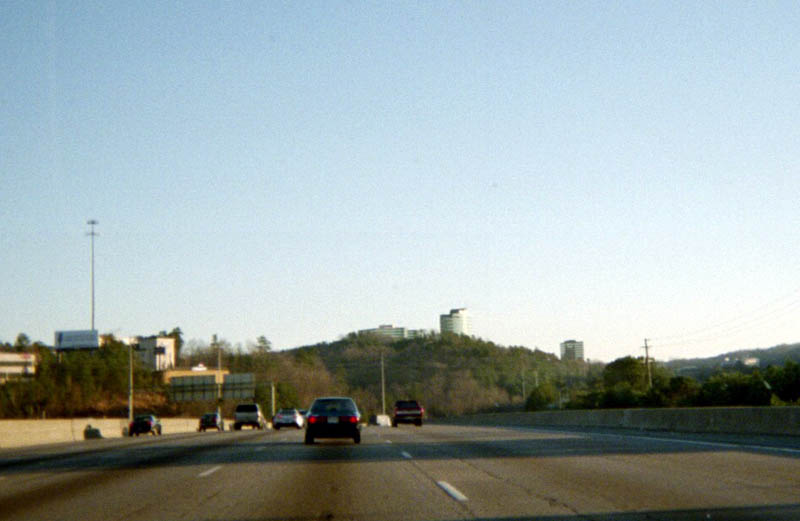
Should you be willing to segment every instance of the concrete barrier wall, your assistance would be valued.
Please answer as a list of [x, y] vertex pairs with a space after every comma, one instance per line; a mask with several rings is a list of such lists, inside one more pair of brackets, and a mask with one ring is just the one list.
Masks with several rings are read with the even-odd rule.
[[680, 432], [746, 434], [800, 435], [800, 407], [734, 407], [726, 408], [625, 409], [547, 411], [485, 414], [480, 414], [442, 420], [447, 423], [507, 426], [578, 427], [620, 428]]
[[[127, 419], [123, 418], [109, 419], [87, 418], [36, 420], [0, 420], [0, 449], [33, 445], [78, 441], [84, 439], [84, 430], [89, 424], [93, 429], [98, 429], [103, 438], [113, 438], [122, 436], [123, 431], [127, 426]], [[190, 418], [161, 418], [163, 434], [190, 432], [196, 431], [198, 424], [198, 419]]]

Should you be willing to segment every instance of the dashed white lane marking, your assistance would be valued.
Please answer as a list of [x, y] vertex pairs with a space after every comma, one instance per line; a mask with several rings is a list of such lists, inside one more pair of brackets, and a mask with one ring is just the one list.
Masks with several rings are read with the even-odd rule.
[[402, 451], [401, 454], [403, 458], [408, 459], [412, 459], [412, 455], [405, 451]]
[[448, 483], [444, 481], [438, 481], [437, 484], [440, 487], [450, 496], [457, 501], [464, 502], [468, 499], [464, 494]]
[[255, 449], [256, 452], [258, 452], [266, 450], [266, 447], [264, 446], [260, 446]]
[[223, 467], [221, 466], [216, 466], [199, 474], [198, 477], [201, 478], [206, 477], [221, 469]]
[[387, 439], [387, 440], [384, 441], [388, 444], [391, 444], [392, 442], [392, 441]]

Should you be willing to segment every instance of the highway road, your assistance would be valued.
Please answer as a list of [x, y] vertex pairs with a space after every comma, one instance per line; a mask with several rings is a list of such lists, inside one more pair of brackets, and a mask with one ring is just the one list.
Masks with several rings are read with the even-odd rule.
[[800, 449], [763, 440], [720, 441], [662, 435], [554, 431], [526, 428], [466, 427], [428, 424], [422, 427], [365, 428], [360, 446], [346, 440], [323, 440], [312, 446], [303, 445], [302, 432], [293, 430], [182, 434], [130, 439], [93, 440], [82, 443], [0, 452], [0, 519], [29, 520], [272, 520], [454, 520], [458, 519], [555, 521], [582, 520], [800, 520]]

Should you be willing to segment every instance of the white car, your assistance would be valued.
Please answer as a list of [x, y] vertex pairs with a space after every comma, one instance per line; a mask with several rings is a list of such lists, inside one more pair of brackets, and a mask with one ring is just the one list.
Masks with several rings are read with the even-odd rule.
[[299, 429], [303, 428], [305, 421], [304, 416], [296, 409], [280, 409], [273, 418], [273, 428], [278, 429], [285, 426], [290, 426]]
[[234, 415], [234, 430], [241, 430], [242, 427], [247, 425], [255, 429], [264, 429], [268, 426], [259, 405], [255, 403], [247, 403], [245, 404], [240, 404], [236, 407]]

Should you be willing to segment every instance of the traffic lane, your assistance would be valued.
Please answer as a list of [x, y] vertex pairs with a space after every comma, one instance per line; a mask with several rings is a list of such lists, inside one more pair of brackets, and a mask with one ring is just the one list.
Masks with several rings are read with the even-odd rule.
[[56, 512], [59, 519], [80, 519], [84, 521], [114, 518], [159, 519], [339, 519], [452, 519], [465, 517], [465, 509], [441, 491], [430, 479], [404, 460], [394, 456], [394, 448], [384, 443], [372, 430], [367, 429], [359, 446], [349, 441], [325, 440], [311, 446], [303, 445], [301, 432], [285, 435], [266, 434], [212, 450], [183, 453], [172, 462], [164, 461], [160, 446], [147, 449], [154, 457], [150, 465], [139, 456], [125, 469], [93, 465], [88, 479], [81, 470], [59, 473], [67, 482], [36, 487], [36, 496], [15, 494], [0, 498], [0, 519], [53, 519]]
[[197, 433], [180, 433], [176, 434], [165, 434], [161, 436], [151, 436], [108, 438], [21, 447], [0, 450], [0, 472], [11, 472], [26, 465], [52, 462], [56, 465], [72, 457], [80, 457], [134, 446], [180, 440], [193, 437]]
[[29, 515], [30, 509], [82, 494], [87, 489], [95, 490], [104, 483], [130, 475], [135, 470], [140, 468], [189, 464], [188, 459], [251, 437], [252, 433], [225, 437], [185, 436], [141, 438], [134, 438], [95, 450], [76, 451], [74, 447], [69, 445], [47, 448], [47, 457], [42, 458], [40, 454], [0, 469], [0, 518], [14, 518], [16, 512], [24, 512]]
[[766, 512], [781, 519], [800, 519], [800, 506], [797, 499], [800, 488], [800, 461], [795, 454], [776, 450], [733, 449], [726, 444], [698, 446], [696, 442], [642, 437], [480, 427], [462, 428], [436, 426], [423, 430], [387, 430], [384, 436], [409, 454], [426, 473], [453, 486], [469, 499], [471, 510], [480, 518], [494, 518], [500, 516], [548, 516], [559, 510], [568, 512], [566, 516], [587, 515], [613, 519], [620, 516], [641, 516], [648, 519], [672, 519], [679, 514], [687, 519], [706, 519], [708, 515], [723, 515], [723, 519], [763, 519]]
[[[287, 439], [271, 438], [258, 461], [241, 460], [218, 471], [219, 481], [215, 486], [217, 497], [224, 498], [227, 505], [214, 519], [224, 519], [226, 512], [230, 519], [329, 519], [416, 520], [459, 519], [470, 516], [464, 508], [441, 491], [431, 480], [403, 458], [398, 456], [395, 449], [378, 437], [376, 429], [365, 429], [358, 445], [349, 440], [321, 440], [312, 445], [303, 444], [302, 432], [288, 434]], [[234, 480], [232, 476], [243, 475], [258, 476], [254, 479]], [[235, 494], [252, 499], [245, 501], [229, 501]]]

